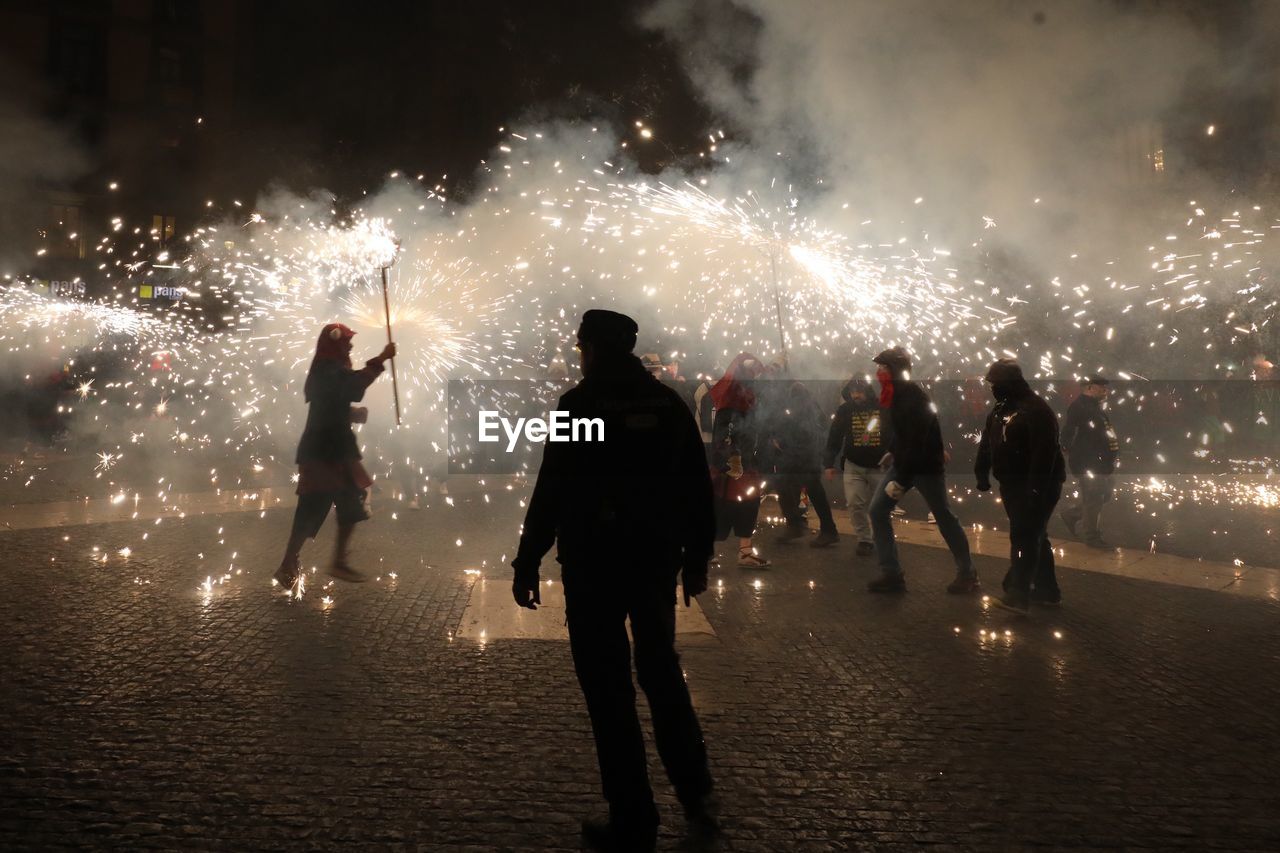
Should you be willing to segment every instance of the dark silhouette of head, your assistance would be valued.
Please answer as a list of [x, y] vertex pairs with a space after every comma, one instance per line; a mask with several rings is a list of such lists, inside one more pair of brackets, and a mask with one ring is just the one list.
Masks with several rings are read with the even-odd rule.
[[584, 313], [577, 335], [577, 344], [584, 376], [588, 376], [602, 364], [620, 360], [632, 352], [637, 341], [638, 326], [632, 318], [621, 313], [600, 309], [591, 309]]
[[993, 397], [997, 400], [1007, 400], [1030, 392], [1029, 386], [1025, 379], [1020, 365], [1013, 358], [1001, 358], [991, 364], [985, 377], [985, 381], [989, 383]]

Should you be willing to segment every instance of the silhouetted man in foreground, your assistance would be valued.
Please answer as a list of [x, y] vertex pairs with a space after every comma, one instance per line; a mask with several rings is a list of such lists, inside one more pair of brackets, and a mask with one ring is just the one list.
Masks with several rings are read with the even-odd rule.
[[635, 703], [627, 620], [634, 640], [636, 675], [650, 703], [659, 754], [687, 816], [696, 829], [715, 827], [707, 808], [712, 786], [703, 739], [674, 646], [676, 578], [682, 574], [686, 601], [705, 590], [715, 531], [710, 478], [700, 434], [691, 413], [679, 396], [650, 375], [632, 353], [638, 328], [631, 317], [593, 309], [585, 313], [577, 335], [584, 379], [561, 398], [557, 408], [573, 418], [600, 418], [604, 424], [604, 441], [547, 443], [515, 560], [514, 597], [518, 605], [535, 610], [539, 600], [539, 563], [555, 541], [562, 569], [571, 651], [592, 724], [609, 818], [607, 822], [584, 821], [583, 836], [594, 848], [604, 850], [652, 850], [659, 820], [647, 773], [645, 749]]
[[1030, 602], [1055, 606], [1061, 601], [1047, 526], [1061, 495], [1065, 474], [1057, 418], [1052, 408], [1029, 387], [1018, 364], [1013, 359], [1002, 359], [992, 364], [986, 377], [996, 403], [984, 426], [975, 465], [978, 491], [991, 490], [990, 474], [999, 481], [1001, 501], [1010, 521], [1011, 569], [998, 604], [1005, 609], [1026, 614]]

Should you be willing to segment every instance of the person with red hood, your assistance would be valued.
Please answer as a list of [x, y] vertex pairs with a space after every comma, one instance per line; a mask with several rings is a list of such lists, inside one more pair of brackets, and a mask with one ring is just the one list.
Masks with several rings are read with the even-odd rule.
[[710, 390], [715, 409], [712, 434], [712, 476], [716, 502], [716, 541], [725, 541], [732, 532], [739, 540], [738, 567], [747, 569], [768, 567], [771, 563], [756, 552], [752, 542], [760, 508], [764, 483], [758, 461], [757, 396], [751, 384], [767, 370], [762, 362], [750, 353], [741, 353], [733, 361], [724, 375]]
[[300, 550], [307, 539], [316, 537], [331, 508], [335, 508], [339, 526], [333, 561], [327, 573], [336, 579], [362, 583], [367, 578], [348, 564], [347, 553], [355, 524], [370, 517], [365, 504], [372, 480], [361, 464], [361, 456], [351, 424], [366, 421], [368, 410], [350, 405], [362, 400], [367, 388], [384, 370], [383, 363], [396, 355], [395, 343], [388, 343], [379, 354], [358, 370], [353, 369], [350, 356], [354, 331], [339, 323], [330, 323], [322, 329], [303, 390], [309, 411], [295, 459], [299, 467], [298, 504], [284, 558], [272, 578], [284, 589], [292, 590], [300, 574]]
[[936, 519], [937, 527], [957, 563], [957, 576], [947, 588], [953, 594], [978, 593], [980, 586], [965, 533], [949, 506], [945, 478], [945, 465], [948, 460], [935, 407], [926, 392], [910, 379], [911, 357], [902, 347], [894, 347], [879, 354], [873, 360], [878, 366], [877, 378], [881, 385], [880, 404], [882, 410], [887, 410], [891, 434], [890, 448], [883, 462], [888, 468], [869, 509], [876, 551], [883, 576], [869, 583], [868, 591], [880, 593], [904, 592], [906, 588], [903, 572], [899, 562], [892, 522], [892, 512], [907, 491], [916, 488]]

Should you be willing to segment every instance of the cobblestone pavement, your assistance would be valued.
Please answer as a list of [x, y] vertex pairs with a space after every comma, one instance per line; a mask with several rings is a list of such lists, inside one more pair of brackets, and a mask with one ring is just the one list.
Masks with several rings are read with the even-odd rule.
[[[0, 848], [247, 850], [354, 848], [405, 850], [578, 849], [577, 821], [600, 808], [592, 746], [565, 642], [552, 640], [473, 641], [454, 637], [475, 584], [507, 584], [498, 560], [512, 548], [520, 514], [513, 495], [486, 502], [477, 496], [392, 521], [386, 513], [361, 529], [356, 553], [379, 580], [325, 591], [317, 582], [300, 603], [267, 587], [290, 516], [283, 510], [0, 533], [7, 564], [0, 568], [0, 715]], [[881, 599], [860, 591], [874, 569], [846, 541], [827, 551], [775, 544], [767, 531], [759, 539], [775, 568], [751, 573], [721, 568], [701, 604], [715, 635], [682, 636], [683, 658], [704, 725], [723, 804], [725, 850], [1117, 848], [1268, 850], [1280, 846], [1275, 743], [1280, 735], [1280, 608], [1271, 602], [1088, 572], [1062, 571], [1065, 608], [1018, 621], [942, 591], [951, 573], [942, 550], [904, 546], [910, 593]], [[682, 849], [681, 823], [665, 782], [657, 783], [664, 815], [662, 849]], [[994, 584], [1002, 562], [982, 557], [980, 568]], [[304, 556], [318, 562], [331, 531]], [[487, 558], [490, 581], [471, 573]]]

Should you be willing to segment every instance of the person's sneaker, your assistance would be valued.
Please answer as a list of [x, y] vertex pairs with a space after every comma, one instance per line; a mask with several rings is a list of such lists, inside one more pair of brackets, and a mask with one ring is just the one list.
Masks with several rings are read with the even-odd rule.
[[300, 573], [300, 566], [298, 560], [283, 562], [273, 575], [273, 578], [284, 591], [291, 591]]
[[858, 556], [869, 556], [875, 554], [875, 548], [873, 543], [869, 542], [859, 542], [854, 553]]
[[811, 548], [819, 548], [829, 546], [835, 544], [839, 541], [839, 534], [834, 531], [820, 531], [809, 544]]
[[1001, 609], [1020, 615], [1027, 615], [1029, 611], [1029, 603], [1027, 597], [1021, 595], [1017, 593], [1009, 592], [991, 599]]
[[1061, 593], [1057, 590], [1042, 592], [1036, 589], [1032, 589], [1030, 596], [1030, 603], [1039, 606], [1056, 607], [1061, 605]]
[[947, 592], [953, 594], [974, 594], [980, 592], [981, 586], [979, 579], [976, 575], [968, 575], [958, 574], [954, 580], [947, 587]]
[[932, 512], [928, 512], [926, 519], [926, 524], [934, 525], [937, 523], [934, 515]]
[[799, 524], [787, 524], [783, 530], [779, 537], [780, 541], [792, 541], [804, 537], [808, 532], [807, 526]]
[[1072, 537], [1077, 539], [1078, 535], [1077, 531], [1078, 525], [1078, 520], [1064, 513], [1059, 516]]
[[587, 849], [604, 853], [647, 853], [656, 849], [657, 839], [657, 826], [647, 829], [615, 826], [610, 820], [596, 819], [585, 819], [581, 825], [582, 839]]
[[881, 577], [874, 580], [869, 583], [867, 588], [870, 593], [899, 593], [906, 592], [905, 578], [901, 575], [882, 575]]
[[737, 564], [739, 568], [750, 569], [766, 568], [770, 566], [772, 562], [751, 551], [740, 551]]
[[1086, 547], [1103, 550], [1114, 550], [1116, 547], [1100, 538], [1093, 538], [1085, 541]]
[[361, 583], [368, 580], [367, 576], [353, 568], [348, 564], [344, 562], [342, 563], [335, 563], [330, 566], [327, 572], [328, 575], [336, 579], [354, 583]]

